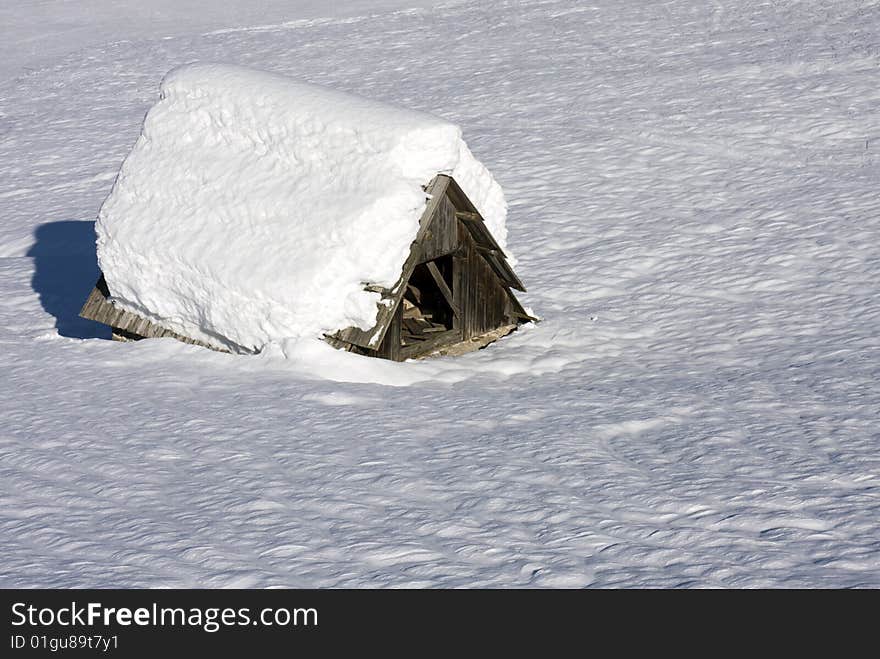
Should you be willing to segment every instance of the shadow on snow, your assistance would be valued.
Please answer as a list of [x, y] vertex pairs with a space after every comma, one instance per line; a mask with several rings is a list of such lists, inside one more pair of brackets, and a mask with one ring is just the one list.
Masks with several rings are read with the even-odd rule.
[[43, 224], [37, 227], [34, 233], [35, 241], [26, 255], [34, 258], [35, 271], [32, 280], [32, 289], [38, 293], [43, 309], [55, 318], [55, 326], [61, 336], [83, 339], [94, 338], [110, 339], [111, 331], [108, 326], [78, 317], [78, 313], [98, 278], [99, 270], [97, 265], [94, 221], [58, 221]]

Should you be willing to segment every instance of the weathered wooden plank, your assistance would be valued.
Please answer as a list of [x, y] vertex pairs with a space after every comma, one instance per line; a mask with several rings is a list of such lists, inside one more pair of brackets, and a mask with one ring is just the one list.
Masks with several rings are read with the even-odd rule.
[[452, 202], [456, 209], [456, 217], [463, 220], [462, 224], [466, 227], [477, 244], [499, 252], [500, 255], [496, 263], [489, 262], [502, 280], [508, 285], [515, 289], [525, 292], [525, 287], [508, 263], [503, 252], [486, 226], [478, 210], [470, 201], [455, 181], [451, 180], [446, 194]]
[[516, 330], [518, 325], [514, 323], [501, 326], [490, 331], [459, 342], [436, 348], [425, 355], [436, 353], [443, 356], [457, 356], [481, 349]]
[[459, 289], [456, 293], [455, 298], [459, 305], [462, 312], [460, 323], [463, 333], [463, 339], [466, 340], [471, 336], [470, 319], [470, 276], [469, 272], [470, 268], [469, 249], [467, 239], [468, 234], [460, 222], [459, 227], [460, 246], [454, 257], [454, 263], [457, 263], [459, 271], [457, 281]]
[[402, 315], [403, 315], [402, 304], [398, 304], [397, 307], [392, 315], [392, 319], [384, 338], [377, 353], [377, 356], [396, 361], [400, 361]]
[[413, 358], [430, 353], [445, 345], [451, 345], [461, 341], [461, 331], [454, 329], [439, 333], [427, 340], [414, 345], [402, 347], [400, 351], [400, 360], [402, 361], [406, 359]]
[[405, 329], [408, 333], [412, 334], [417, 335], [422, 333], [423, 327], [419, 324], [415, 318], [403, 318], [402, 323], [403, 329]]
[[80, 311], [80, 316], [109, 326], [114, 329], [113, 339], [132, 341], [141, 338], [154, 338], [171, 337], [188, 344], [197, 345], [221, 352], [228, 352], [228, 350], [215, 347], [204, 342], [181, 335], [148, 320], [138, 315], [115, 306], [109, 298], [110, 292], [102, 274]]
[[477, 246], [478, 250], [482, 253], [498, 275], [501, 280], [511, 287], [525, 292], [525, 288], [506, 260], [506, 256], [483, 223], [468, 222], [464, 224], [469, 231]]
[[421, 250], [418, 257], [418, 262], [423, 263], [449, 254], [457, 250], [458, 242], [457, 223], [455, 213], [455, 208], [445, 194], [440, 202], [431, 222], [431, 225], [419, 244]]
[[467, 321], [467, 326], [466, 339], [479, 334], [477, 323], [477, 297], [478, 293], [476, 280], [476, 267], [477, 259], [474, 247], [474, 242], [470, 235], [466, 233], [465, 239], [467, 247], [466, 251], [468, 264], [467, 269], [467, 280], [466, 284], [468, 300]]
[[104, 299], [98, 290], [95, 286], [81, 309], [79, 316], [99, 322], [103, 322], [101, 319], [103, 312], [99, 301]]
[[[454, 300], [459, 308], [459, 314], [453, 315], [453, 329], [463, 330], [464, 325], [462, 315], [465, 305], [463, 296], [466, 289], [464, 283], [464, 279], [466, 268], [466, 260], [461, 254], [460, 248], [453, 256], [452, 263], [452, 296]], [[457, 226], [456, 231], [459, 230]]]
[[450, 290], [439, 269], [434, 261], [430, 261], [425, 265], [449, 305], [455, 316], [459, 316], [461, 312], [454, 299], [452, 291]]
[[463, 316], [460, 323], [465, 340], [485, 333], [501, 325], [514, 323], [519, 321], [508, 314], [508, 308], [521, 312], [521, 307], [513, 294], [480, 252], [476, 243], [466, 229], [462, 228], [461, 246], [455, 257], [460, 279], [459, 286], [461, 290], [457, 298]]

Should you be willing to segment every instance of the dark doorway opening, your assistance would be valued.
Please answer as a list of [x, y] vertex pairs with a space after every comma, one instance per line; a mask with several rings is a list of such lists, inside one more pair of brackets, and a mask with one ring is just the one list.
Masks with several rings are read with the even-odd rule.
[[437, 338], [439, 334], [452, 330], [454, 326], [454, 314], [450, 301], [452, 286], [452, 275], [453, 261], [451, 256], [445, 256], [416, 266], [410, 278], [404, 295], [401, 331], [401, 345], [405, 347], [414, 345]]

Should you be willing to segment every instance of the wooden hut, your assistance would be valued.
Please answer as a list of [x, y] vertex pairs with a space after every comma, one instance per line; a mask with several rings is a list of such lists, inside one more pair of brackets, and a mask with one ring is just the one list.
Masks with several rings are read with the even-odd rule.
[[[400, 279], [390, 290], [365, 284], [365, 289], [382, 294], [375, 326], [367, 330], [345, 328], [325, 336], [325, 340], [335, 347], [365, 355], [400, 361], [440, 354], [459, 354], [480, 348], [512, 332], [522, 323], [535, 320], [525, 312], [511, 289], [525, 291], [525, 287], [509, 265], [505, 255], [485, 225], [482, 217], [452, 177], [439, 174], [425, 187], [430, 199], [420, 221], [418, 234], [401, 269]], [[116, 340], [136, 340], [149, 337], [173, 337], [188, 343], [214, 347], [176, 333], [134, 313], [116, 307], [102, 277], [82, 308], [80, 316], [112, 326]]]

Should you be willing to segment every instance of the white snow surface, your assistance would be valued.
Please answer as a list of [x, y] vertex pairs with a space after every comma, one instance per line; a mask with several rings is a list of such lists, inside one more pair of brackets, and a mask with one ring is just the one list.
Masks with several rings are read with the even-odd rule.
[[[0, 90], [0, 586], [443, 586], [880, 587], [880, 291], [880, 113], [880, 6], [867, 1], [574, 2], [482, 2], [272, 24], [205, 33], [202, 16], [179, 20], [172, 39], [147, 32], [50, 59]], [[521, 299], [545, 318], [474, 354], [406, 365], [361, 358], [314, 341], [273, 346], [254, 358], [222, 354], [164, 339], [128, 344], [110, 342], [106, 329], [75, 317], [97, 276], [94, 220], [155, 98], [157, 81], [174, 66], [224, 60], [437, 115], [461, 127], [471, 149], [503, 186], [509, 205], [507, 226], [528, 291]], [[6, 11], [31, 12], [32, 3], [12, 3]]]
[[352, 20], [365, 15], [385, 13], [392, 9], [408, 8], [429, 4], [424, 0], [242, 0], [219, 2], [215, 0], [27, 0], [25, 8], [14, 2], [0, 2], [0, 80], [29, 74], [66, 56], [75, 55], [87, 57], [91, 48], [124, 41], [150, 39], [155, 40], [207, 31], [227, 31], [265, 29], [329, 21]]
[[175, 69], [162, 80], [160, 99], [147, 114], [141, 136], [123, 164], [111, 194], [101, 208], [96, 226], [98, 262], [116, 304], [180, 333], [221, 347], [258, 351], [271, 341], [295, 341], [354, 326], [367, 330], [375, 325], [380, 295], [365, 290], [365, 284], [392, 288], [398, 281], [427, 202], [424, 187], [437, 173], [451, 174], [480, 211], [499, 243], [504, 246], [506, 205], [500, 186], [472, 155], [456, 126], [425, 113], [411, 111], [254, 69], [220, 64], [195, 64]]

